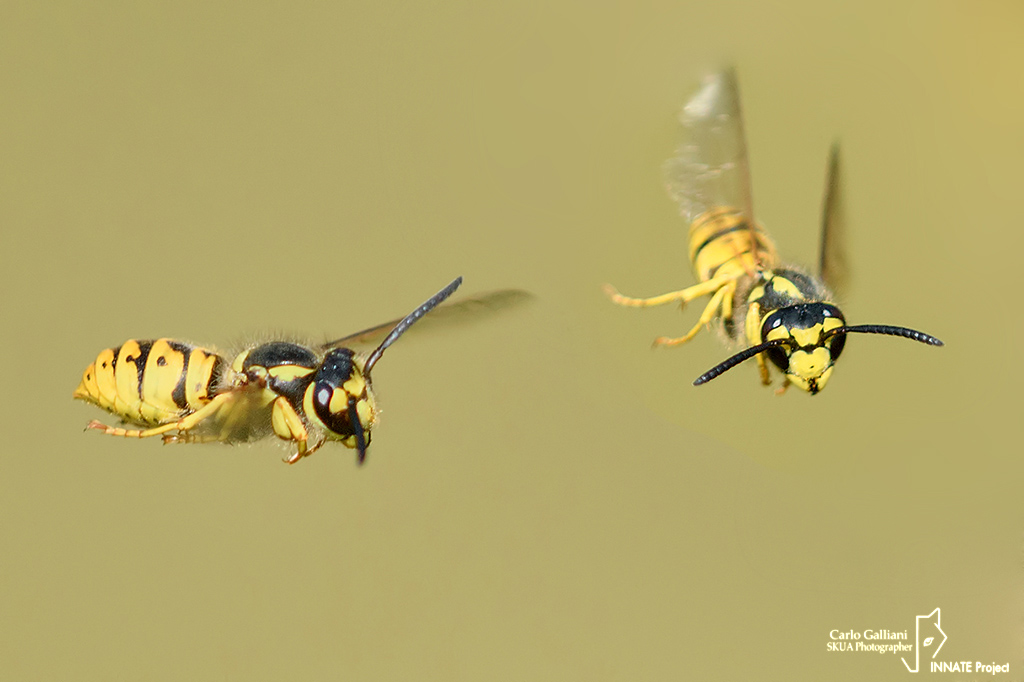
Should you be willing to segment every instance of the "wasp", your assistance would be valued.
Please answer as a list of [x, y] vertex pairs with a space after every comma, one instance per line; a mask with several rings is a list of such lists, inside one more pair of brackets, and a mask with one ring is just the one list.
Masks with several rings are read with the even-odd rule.
[[937, 347], [944, 344], [937, 338], [910, 328], [885, 325], [848, 325], [825, 281], [840, 279], [843, 270], [837, 245], [838, 147], [833, 147], [827, 177], [818, 275], [780, 262], [775, 245], [762, 226], [753, 219], [748, 159], [737, 84], [732, 70], [711, 76], [685, 105], [679, 118], [688, 137], [666, 164], [669, 194], [678, 203], [682, 217], [689, 223], [689, 257], [699, 284], [651, 298], [628, 298], [607, 284], [604, 290], [613, 302], [621, 306], [648, 307], [678, 302], [682, 307], [703, 296], [710, 297], [696, 325], [680, 338], [656, 338], [654, 346], [675, 346], [688, 342], [705, 326], [715, 322], [730, 342], [747, 346], [697, 378], [693, 385], [704, 384], [746, 360], [756, 358], [763, 385], [771, 384], [769, 362], [783, 374], [782, 393], [791, 383], [813, 395], [825, 388], [850, 333], [882, 334], [907, 338]]
[[[461, 276], [403, 318], [341, 338], [313, 348], [291, 342], [275, 341], [250, 347], [230, 359], [212, 350], [172, 339], [130, 340], [115, 348], [106, 349], [87, 367], [73, 397], [99, 406], [137, 429], [109, 426], [95, 420], [86, 426], [110, 435], [138, 438], [162, 436], [164, 443], [199, 442], [244, 442], [273, 434], [296, 445], [296, 451], [284, 460], [292, 464], [333, 440], [357, 451], [358, 464], [363, 464], [378, 412], [370, 375], [385, 351], [409, 328], [454, 293], [462, 282]], [[383, 341], [365, 358], [344, 345], [389, 331]]]

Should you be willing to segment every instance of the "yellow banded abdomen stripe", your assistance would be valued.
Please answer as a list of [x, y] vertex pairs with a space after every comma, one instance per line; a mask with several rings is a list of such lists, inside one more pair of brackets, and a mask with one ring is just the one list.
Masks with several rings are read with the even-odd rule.
[[150, 424], [161, 424], [181, 417], [187, 410], [188, 406], [184, 399], [185, 370], [190, 349], [187, 345], [174, 342], [168, 339], [159, 339], [151, 342], [142, 378], [140, 410], [144, 419]]
[[119, 348], [114, 349], [106, 349], [100, 353], [95, 362], [95, 370], [94, 374], [97, 388], [98, 399], [100, 406], [109, 411], [114, 411], [116, 397], [115, 364]]
[[138, 423], [147, 423], [143, 420], [141, 408], [141, 387], [145, 361], [147, 357], [151, 342], [146, 341], [142, 342], [133, 339], [127, 341], [116, 351], [114, 361], [114, 375], [116, 390], [114, 406], [117, 413], [129, 420]]
[[696, 274], [701, 281], [706, 281], [726, 271], [733, 271], [737, 274], [756, 268], [772, 268], [777, 258], [774, 245], [762, 228], [755, 224], [753, 230], [738, 210], [726, 207], [719, 207], [702, 214], [691, 224], [689, 251], [690, 259]]
[[226, 362], [218, 355], [202, 348], [192, 347], [186, 369], [186, 379], [184, 388], [185, 400], [192, 409], [196, 409], [210, 401], [212, 397], [213, 385], [218, 379]]

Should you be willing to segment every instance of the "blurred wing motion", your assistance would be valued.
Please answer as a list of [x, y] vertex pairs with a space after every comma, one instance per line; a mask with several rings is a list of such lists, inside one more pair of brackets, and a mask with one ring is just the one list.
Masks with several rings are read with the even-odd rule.
[[836, 293], [841, 293], [848, 284], [849, 274], [845, 254], [845, 229], [846, 225], [841, 186], [839, 151], [839, 146], [837, 142], [831, 148], [822, 213], [822, 230], [819, 260], [819, 274], [828, 286]]
[[[451, 327], [466, 323], [497, 312], [519, 306], [533, 299], [534, 295], [522, 290], [508, 289], [481, 294], [439, 306], [417, 323], [415, 329], [409, 332], [418, 334], [429, 329], [435, 329], [442, 326]], [[321, 351], [341, 346], [364, 345], [376, 345], [401, 322], [403, 318], [398, 318], [331, 341], [320, 346]]]
[[741, 210], [749, 225], [753, 224], [752, 198], [746, 144], [735, 73], [730, 69], [707, 78], [701, 88], [685, 105], [680, 116], [685, 138], [675, 155], [665, 163], [665, 171], [669, 194], [679, 205], [681, 214], [689, 225], [707, 211], [720, 207], [731, 207]]

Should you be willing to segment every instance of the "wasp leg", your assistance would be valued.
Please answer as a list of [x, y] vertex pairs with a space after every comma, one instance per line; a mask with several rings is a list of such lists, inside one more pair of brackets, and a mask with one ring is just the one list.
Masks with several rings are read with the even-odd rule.
[[283, 458], [284, 463], [293, 464], [303, 458], [309, 456], [321, 448], [327, 440], [324, 438], [312, 446], [308, 446], [308, 436], [306, 440], [297, 440], [298, 446], [297, 452], [289, 457]]
[[760, 372], [761, 380], [763, 385], [767, 386], [771, 384], [771, 379], [768, 366], [763, 354], [758, 354], [756, 357], [757, 364]]
[[107, 426], [96, 420], [91, 421], [86, 428], [99, 430], [108, 435], [138, 438], [144, 438], [164, 434], [172, 431], [187, 432], [194, 428], [207, 419], [211, 417], [233, 401], [234, 393], [225, 393], [215, 397], [212, 401], [200, 409], [178, 420], [153, 428], [142, 430]]
[[784, 394], [788, 388], [790, 384], [788, 377], [784, 377], [783, 382], [781, 386], [775, 390], [775, 395], [780, 396]]
[[308, 446], [308, 437], [304, 440], [297, 440], [298, 448], [296, 453], [283, 459], [284, 463], [293, 464], [303, 458], [312, 454], [321, 448], [325, 443], [327, 439], [322, 439], [312, 446]]
[[603, 290], [614, 304], [630, 307], [652, 307], [678, 301], [683, 305], [699, 297], [712, 294], [725, 285], [736, 280], [736, 275], [723, 275], [692, 286], [685, 289], [649, 298], [634, 298], [621, 295], [612, 285], [604, 285]]
[[685, 343], [690, 340], [706, 325], [710, 323], [721, 309], [723, 318], [727, 307], [731, 317], [733, 295], [736, 288], [736, 282], [734, 278], [720, 287], [714, 294], [704, 309], [698, 322], [686, 335], [677, 338], [659, 337], [654, 341], [654, 346], [673, 346]]
[[116, 426], [109, 426], [93, 419], [85, 428], [101, 431], [107, 435], [122, 436], [128, 438], [146, 438], [174, 431], [186, 432], [197, 427], [203, 422], [218, 413], [233, 399], [232, 393], [222, 393], [195, 412], [185, 416], [175, 422], [171, 422], [149, 429], [128, 429]]
[[296, 411], [284, 397], [279, 397], [274, 400], [272, 411], [272, 423], [275, 434], [287, 441], [296, 441], [298, 450], [292, 455], [283, 459], [286, 463], [293, 464], [303, 457], [309, 454], [320, 446], [316, 446], [312, 449], [307, 447], [308, 441], [308, 431]]
[[[163, 435], [163, 444], [176, 443], [230, 442], [241, 420], [246, 414], [246, 409], [231, 409], [240, 394], [234, 391], [229, 394], [222, 394], [224, 399], [217, 409], [219, 428], [215, 431], [200, 434], [194, 433], [190, 430], [181, 431], [175, 434], [169, 433]], [[203, 420], [208, 419], [213, 416], [213, 411], [205, 416]], [[189, 429], [195, 428], [199, 422], [189, 425]]]
[[327, 441], [326, 439], [322, 439], [312, 446], [308, 447], [304, 455], [304, 456], [308, 456], [312, 454], [321, 448]]
[[163, 435], [162, 440], [164, 444], [193, 443], [202, 443], [223, 441], [222, 434], [197, 434], [188, 432], [174, 434], [168, 433]]
[[732, 319], [733, 313], [733, 304], [736, 290], [738, 286], [737, 280], [734, 280], [725, 286], [725, 288], [729, 288], [729, 291], [723, 299], [721, 307], [721, 317], [723, 321]]

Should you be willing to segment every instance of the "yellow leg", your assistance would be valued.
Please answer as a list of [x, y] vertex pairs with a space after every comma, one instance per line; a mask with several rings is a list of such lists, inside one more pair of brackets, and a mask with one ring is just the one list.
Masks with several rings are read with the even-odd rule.
[[762, 384], [766, 386], [771, 385], [771, 379], [768, 366], [763, 354], [763, 353], [755, 356], [760, 373]]
[[683, 305], [699, 297], [712, 294], [725, 285], [736, 280], [738, 276], [730, 275], [717, 277], [681, 290], [649, 298], [635, 298], [623, 296], [611, 285], [605, 285], [603, 289], [605, 293], [614, 304], [630, 307], [647, 307], [656, 306], [678, 301]]
[[788, 388], [790, 384], [788, 377], [784, 377], [782, 385], [774, 391], [776, 396], [780, 396], [784, 394]]
[[173, 434], [169, 433], [163, 435], [162, 440], [164, 444], [200, 443], [217, 442], [224, 440], [223, 436], [219, 433], [215, 434], [197, 434], [189, 432]]
[[731, 280], [717, 290], [705, 307], [697, 324], [685, 335], [677, 338], [659, 337], [654, 341], [654, 346], [673, 346], [685, 343], [693, 338], [703, 327], [711, 322], [726, 306], [726, 300], [731, 313], [731, 300], [736, 287], [736, 280]]
[[[315, 452], [321, 448], [327, 441], [326, 439], [322, 439], [312, 446], [309, 446], [302, 455], [302, 457], [307, 457]], [[292, 461], [288, 463], [293, 463]]]
[[273, 402], [272, 415], [272, 422], [275, 433], [284, 440], [297, 442], [297, 451], [292, 455], [283, 459], [286, 463], [293, 464], [303, 457], [313, 453], [322, 445], [323, 441], [313, 446], [312, 448], [308, 447], [308, 432], [302, 420], [288, 401], [283, 397], [279, 397]]
[[726, 285], [729, 290], [722, 302], [721, 315], [723, 320], [731, 320], [733, 313], [733, 304], [735, 292], [737, 288], [737, 281], [735, 280]]
[[138, 438], [145, 438], [168, 433], [172, 431], [187, 432], [218, 412], [234, 400], [234, 393], [228, 392], [217, 396], [209, 403], [200, 409], [176, 421], [152, 428], [143, 430], [107, 426], [98, 421], [94, 420], [87, 425], [87, 429], [99, 430], [108, 435]]
[[[226, 397], [216, 411], [218, 420], [219, 430], [198, 434], [188, 431], [180, 431], [175, 434], [168, 433], [163, 435], [164, 444], [175, 443], [192, 443], [225, 442], [232, 440], [232, 436], [238, 427], [240, 421], [246, 417], [249, 412], [245, 403], [238, 403], [240, 395], [237, 391], [232, 391], [230, 400]], [[208, 419], [214, 415], [210, 413], [204, 419]], [[189, 428], [194, 428], [199, 424], [194, 424]], [[248, 394], [245, 399], [250, 400]]]
[[692, 286], [682, 290], [648, 298], [632, 298], [621, 295], [610, 285], [604, 286], [604, 290], [614, 304], [632, 307], [650, 307], [678, 301], [683, 309], [688, 302], [705, 295], [712, 295], [711, 299], [705, 307], [698, 323], [684, 336], [675, 338], [667, 337], [659, 337], [654, 342], [654, 346], [673, 346], [682, 344], [692, 339], [702, 328], [708, 324], [719, 314], [724, 319], [731, 318], [733, 296], [736, 290], [738, 275], [723, 275]]

